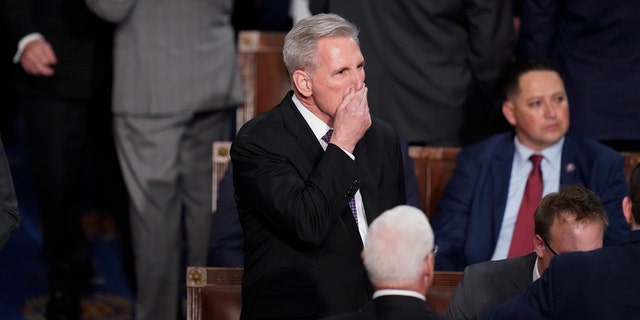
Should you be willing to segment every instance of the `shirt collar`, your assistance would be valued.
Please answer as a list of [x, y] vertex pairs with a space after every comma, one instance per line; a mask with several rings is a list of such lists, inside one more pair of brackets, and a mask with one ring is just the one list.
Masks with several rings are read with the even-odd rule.
[[373, 299], [383, 296], [396, 295], [413, 297], [426, 301], [426, 297], [423, 295], [415, 291], [410, 290], [392, 289], [382, 289], [380, 290], [376, 290], [373, 295]]
[[294, 104], [305, 120], [313, 132], [317, 139], [317, 140], [321, 140], [321, 139], [331, 128], [325, 123], [316, 116], [304, 106], [294, 93], [291, 98]]
[[539, 152], [535, 152], [535, 151], [527, 147], [518, 140], [517, 136], [514, 137], [515, 151], [515, 155], [519, 162], [523, 162], [528, 161], [531, 155], [535, 154], [539, 154], [543, 155], [543, 162], [551, 166], [556, 167], [562, 166], [561, 165], [562, 148], [565, 138], [564, 136], [557, 142]]
[[533, 270], [533, 282], [539, 279], [541, 276], [539, 272], [538, 265], [539, 258], [536, 257], [536, 259]]

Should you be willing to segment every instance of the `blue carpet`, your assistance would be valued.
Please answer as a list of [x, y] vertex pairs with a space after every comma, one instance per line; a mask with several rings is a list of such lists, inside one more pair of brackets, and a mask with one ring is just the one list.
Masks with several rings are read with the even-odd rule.
[[[10, 163], [22, 218], [21, 226], [12, 233], [8, 243], [0, 252], [0, 320], [44, 319], [44, 307], [47, 301], [47, 286], [46, 282], [47, 266], [42, 254], [42, 237], [39, 227], [38, 207], [33, 193], [24, 144], [20, 136], [15, 142], [5, 146]], [[91, 291], [82, 299], [83, 319], [126, 320], [132, 318], [133, 295], [127, 284], [122, 266], [122, 256], [117, 232], [112, 218], [95, 212], [84, 213], [83, 223], [92, 245], [92, 259], [94, 275], [91, 281]]]

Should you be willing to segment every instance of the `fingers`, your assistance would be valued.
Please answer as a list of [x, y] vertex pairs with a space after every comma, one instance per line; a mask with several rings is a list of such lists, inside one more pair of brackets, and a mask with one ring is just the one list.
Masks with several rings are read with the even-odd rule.
[[55, 72], [53, 66], [57, 63], [57, 59], [53, 50], [48, 42], [39, 39], [28, 44], [23, 51], [20, 60], [20, 64], [28, 74], [36, 76], [52, 76]]

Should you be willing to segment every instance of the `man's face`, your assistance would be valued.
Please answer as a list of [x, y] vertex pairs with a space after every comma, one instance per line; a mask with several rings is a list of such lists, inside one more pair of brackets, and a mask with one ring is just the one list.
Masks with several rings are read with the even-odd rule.
[[509, 98], [503, 105], [503, 113], [508, 122], [515, 127], [516, 134], [520, 142], [532, 149], [538, 151], [550, 146], [557, 142], [566, 134], [569, 124], [569, 118], [568, 101], [562, 81], [557, 73], [550, 71], [531, 71], [522, 75], [519, 80], [519, 92]]
[[317, 64], [311, 75], [311, 94], [317, 108], [316, 112], [319, 112], [325, 116], [319, 115], [321, 119], [328, 116], [330, 123], [349, 88], [354, 88], [359, 90], [363, 85], [365, 77], [364, 64], [364, 58], [357, 43], [352, 39], [348, 37], [344, 37], [332, 38], [326, 37], [320, 39], [317, 44]]
[[567, 214], [562, 214], [562, 219], [556, 218], [550, 229], [548, 239], [546, 239], [548, 246], [539, 235], [536, 235], [535, 244], [535, 250], [539, 258], [538, 265], [540, 274], [545, 271], [548, 267], [552, 257], [558, 254], [575, 251], [590, 251], [603, 247], [604, 227], [600, 221], [575, 221], [575, 215]]

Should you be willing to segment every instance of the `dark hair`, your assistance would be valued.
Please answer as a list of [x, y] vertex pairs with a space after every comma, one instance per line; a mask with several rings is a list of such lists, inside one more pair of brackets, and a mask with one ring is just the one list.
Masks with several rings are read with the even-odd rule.
[[629, 181], [629, 193], [628, 195], [630, 199], [632, 207], [632, 214], [634, 219], [636, 223], [640, 223], [640, 163], [638, 163], [632, 170], [630, 174]]
[[531, 59], [520, 61], [511, 66], [507, 73], [505, 81], [506, 82], [505, 89], [505, 100], [519, 93], [520, 89], [519, 85], [519, 81], [522, 75], [532, 71], [549, 71], [554, 72], [560, 75], [558, 70], [552, 61], [544, 58], [534, 58], [536, 59]]
[[535, 228], [535, 233], [545, 239], [550, 241], [549, 237], [550, 229], [556, 219], [564, 219], [563, 215], [568, 214], [575, 217], [575, 221], [579, 222], [582, 221], [588, 222], [590, 221], [601, 222], [605, 230], [609, 221], [600, 198], [594, 192], [583, 186], [577, 185], [569, 185], [564, 187], [559, 192], [547, 194], [541, 201], [534, 214]]

